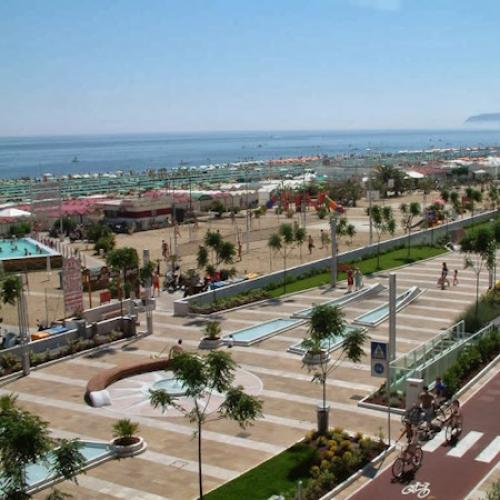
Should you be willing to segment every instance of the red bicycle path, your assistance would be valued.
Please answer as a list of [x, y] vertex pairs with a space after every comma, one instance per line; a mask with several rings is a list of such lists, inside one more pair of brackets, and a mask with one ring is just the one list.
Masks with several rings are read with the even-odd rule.
[[[439, 500], [455, 500], [465, 498], [469, 493], [496, 464], [500, 459], [499, 453], [488, 463], [474, 460], [500, 433], [500, 373], [498, 373], [463, 405], [464, 425], [461, 440], [471, 431], [483, 432], [483, 436], [460, 457], [446, 456], [452, 448], [445, 443], [433, 452], [424, 452], [423, 463], [411, 481], [429, 482], [430, 493], [429, 497], [434, 497]], [[381, 499], [385, 500], [418, 498], [416, 494], [401, 494], [406, 483], [394, 482], [390, 466], [350, 497], [353, 500], [370, 500]]]

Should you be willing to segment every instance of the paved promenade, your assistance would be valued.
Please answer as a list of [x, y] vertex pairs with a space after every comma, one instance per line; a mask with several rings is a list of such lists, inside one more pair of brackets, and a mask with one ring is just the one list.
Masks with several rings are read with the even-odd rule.
[[[112, 423], [125, 415], [140, 424], [140, 433], [150, 445], [147, 452], [133, 459], [108, 462], [91, 470], [79, 479], [79, 486], [64, 483], [64, 489], [80, 499], [193, 499], [197, 492], [197, 444], [192, 438], [193, 426], [183, 418], [138, 411], [132, 404], [128, 409], [113, 407], [98, 409], [87, 406], [83, 400], [84, 387], [89, 378], [101, 369], [149, 358], [165, 347], [170, 347], [181, 337], [186, 350], [196, 351], [207, 317], [178, 318], [161, 309], [154, 314], [154, 334], [120, 347], [107, 349], [95, 357], [77, 357], [34, 372], [29, 376], [2, 387], [1, 392], [16, 392], [22, 404], [48, 421], [55, 435], [76, 436], [92, 439], [110, 440]], [[206, 492], [269, 458], [303, 437], [305, 432], [315, 427], [315, 406], [321, 395], [320, 387], [310, 382], [311, 376], [302, 366], [300, 356], [286, 352], [288, 347], [306, 336], [307, 329], [304, 325], [249, 347], [233, 347], [232, 353], [240, 368], [261, 379], [259, 396], [264, 402], [264, 416], [253, 426], [243, 431], [234, 423], [222, 421], [207, 423], [203, 443], [204, 483]], [[475, 298], [475, 284], [473, 272], [463, 270], [463, 255], [446, 254], [438, 258], [397, 270], [397, 283], [399, 291], [415, 285], [427, 289], [421, 297], [398, 314], [397, 333], [397, 352], [402, 354], [429, 340], [454, 323], [457, 317]], [[370, 377], [368, 351], [359, 366], [344, 362], [328, 380], [327, 397], [332, 406], [331, 424], [375, 435], [386, 427], [387, 419], [385, 413], [359, 408], [357, 402], [379, 386], [381, 380]], [[221, 323], [223, 332], [228, 333], [273, 318], [288, 317], [294, 312], [320, 302], [343, 295], [346, 291], [342, 282], [336, 291], [320, 288], [214, 315]], [[346, 306], [346, 316], [349, 320], [389, 300], [385, 292], [375, 297]], [[436, 284], [443, 260], [447, 262], [450, 270], [459, 269], [460, 286], [441, 291]], [[368, 331], [372, 339], [388, 339], [388, 321]], [[366, 281], [388, 284], [387, 274]], [[487, 275], [485, 271], [481, 278], [481, 291], [487, 288]], [[400, 417], [394, 416], [394, 428], [399, 430]]]

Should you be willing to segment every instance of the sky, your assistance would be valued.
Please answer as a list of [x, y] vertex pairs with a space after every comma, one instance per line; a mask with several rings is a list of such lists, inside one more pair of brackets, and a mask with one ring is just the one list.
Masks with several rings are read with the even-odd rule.
[[459, 128], [469, 115], [486, 112], [500, 112], [500, 78], [498, 21], [500, 17], [500, 1], [491, 0], [148, 0], [143, 2], [135, 0], [0, 0], [0, 136], [185, 131], [428, 128]]

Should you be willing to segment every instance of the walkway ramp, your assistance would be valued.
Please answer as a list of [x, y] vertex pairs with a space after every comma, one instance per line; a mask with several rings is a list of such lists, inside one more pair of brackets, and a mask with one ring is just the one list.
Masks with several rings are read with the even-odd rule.
[[[388, 302], [359, 316], [352, 323], [369, 327], [374, 327], [386, 320], [389, 316], [389, 304]], [[399, 311], [403, 309], [422, 294], [425, 290], [415, 286], [408, 289], [400, 295], [396, 297], [396, 311]]]
[[[342, 307], [349, 303], [360, 300], [372, 295], [376, 295], [386, 289], [381, 283], [374, 283], [354, 292], [346, 294], [335, 299], [320, 303], [320, 305], [329, 305]], [[296, 318], [309, 319], [315, 306], [292, 313], [292, 318]]]

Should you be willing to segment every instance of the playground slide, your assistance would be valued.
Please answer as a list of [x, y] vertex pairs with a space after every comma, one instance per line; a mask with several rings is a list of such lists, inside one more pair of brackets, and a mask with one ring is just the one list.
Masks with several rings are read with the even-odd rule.
[[[370, 327], [374, 327], [386, 320], [389, 315], [389, 302], [357, 317], [352, 323]], [[425, 290], [421, 289], [418, 287], [412, 287], [396, 297], [396, 311], [400, 311], [422, 294]]]

